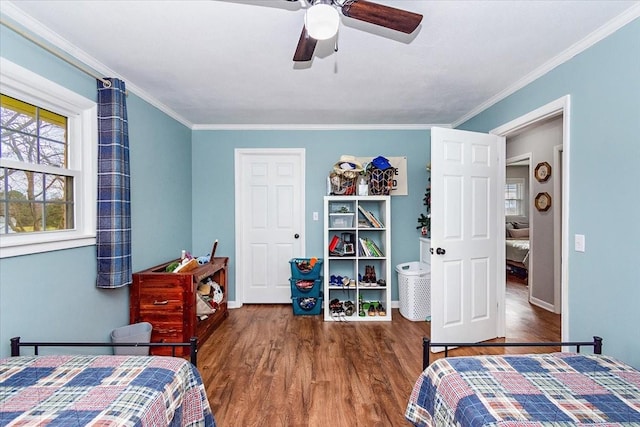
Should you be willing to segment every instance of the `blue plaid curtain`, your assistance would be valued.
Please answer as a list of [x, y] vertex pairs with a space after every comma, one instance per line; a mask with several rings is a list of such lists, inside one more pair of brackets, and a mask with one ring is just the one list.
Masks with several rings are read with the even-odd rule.
[[97, 288], [117, 288], [130, 284], [132, 275], [131, 266], [131, 233], [129, 148], [125, 82], [116, 79], [107, 79], [112, 84], [106, 88], [102, 81], [98, 81], [98, 178], [97, 223]]

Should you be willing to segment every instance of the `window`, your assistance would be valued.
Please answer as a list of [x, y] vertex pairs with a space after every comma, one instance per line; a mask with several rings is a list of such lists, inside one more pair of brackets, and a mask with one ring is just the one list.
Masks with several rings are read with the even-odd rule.
[[6, 257], [95, 244], [95, 237], [97, 108], [94, 102], [4, 59], [0, 58], [0, 195], [0, 257]]
[[525, 180], [521, 178], [507, 178], [506, 180], [504, 197], [505, 201], [505, 215], [510, 216], [520, 216], [525, 215], [524, 208], [524, 190]]

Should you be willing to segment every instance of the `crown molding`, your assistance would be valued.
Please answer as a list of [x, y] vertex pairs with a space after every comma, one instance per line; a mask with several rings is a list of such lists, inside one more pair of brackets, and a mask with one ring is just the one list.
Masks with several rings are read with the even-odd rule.
[[289, 124], [196, 124], [192, 126], [192, 130], [250, 130], [254, 131], [259, 130], [345, 130], [429, 130], [433, 127], [451, 127], [447, 124], [295, 124], [297, 125]]
[[638, 3], [605, 24], [552, 59], [543, 65], [489, 99], [455, 121], [450, 125], [455, 128], [472, 118], [546, 74], [560, 65], [568, 61], [580, 53], [586, 50], [634, 20], [640, 17], [640, 3]]

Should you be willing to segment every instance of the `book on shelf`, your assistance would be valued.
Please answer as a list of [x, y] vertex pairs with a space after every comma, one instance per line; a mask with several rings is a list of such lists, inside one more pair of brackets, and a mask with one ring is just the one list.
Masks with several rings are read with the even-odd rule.
[[359, 238], [359, 252], [360, 256], [367, 256], [365, 257], [371, 256], [365, 243], [363, 238]]
[[377, 225], [376, 227], [379, 228], [384, 228], [384, 224], [380, 221], [370, 212], [369, 212], [371, 215], [374, 221]]
[[329, 244], [329, 251], [332, 252], [336, 251], [336, 249], [339, 243], [340, 243], [340, 239], [339, 237], [334, 235], [332, 238], [331, 242]]
[[383, 257], [384, 255], [378, 246], [371, 239], [364, 237], [366, 238], [359, 238], [360, 248], [360, 252], [362, 256], [373, 257]]
[[374, 257], [383, 257], [384, 255], [380, 248], [377, 246], [375, 242], [369, 239], [366, 239], [368, 244], [370, 245], [371, 251]]
[[365, 209], [360, 205], [358, 205], [358, 208], [363, 215], [371, 225], [372, 227], [377, 228], [384, 228], [384, 225], [369, 211]]

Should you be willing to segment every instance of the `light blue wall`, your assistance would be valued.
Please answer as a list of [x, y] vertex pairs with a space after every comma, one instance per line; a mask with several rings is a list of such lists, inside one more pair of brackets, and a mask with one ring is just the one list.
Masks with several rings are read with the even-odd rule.
[[[19, 335], [28, 340], [58, 340], [108, 341], [110, 330], [129, 323], [128, 287], [114, 290], [100, 290], [95, 287], [96, 266], [94, 245], [82, 248], [9, 258], [0, 260], [0, 358], [9, 354], [9, 338]], [[178, 256], [181, 248], [191, 246], [191, 130], [172, 119], [131, 93], [128, 98], [132, 195], [132, 259], [134, 271], [148, 267]], [[96, 84], [95, 80], [40, 49], [4, 27], [0, 25], [0, 55], [90, 99], [96, 99]]]
[[131, 191], [132, 209], [132, 256], [133, 270], [138, 271], [180, 257], [180, 251], [191, 247], [192, 212], [191, 181], [191, 130], [134, 95], [129, 95], [127, 99], [130, 141]]
[[583, 233], [586, 237], [586, 253], [569, 250], [569, 330], [571, 339], [582, 340], [598, 334], [603, 337], [605, 352], [640, 368], [640, 224], [640, 192], [638, 188], [640, 176], [640, 21], [637, 19], [615, 33], [459, 127], [468, 130], [487, 131], [567, 94], [571, 95], [570, 138], [570, 176], [569, 237]]
[[234, 206], [235, 202], [234, 185], [234, 148], [304, 148], [306, 155], [306, 255], [323, 257], [323, 221], [312, 221], [312, 212], [319, 212], [322, 220], [323, 198], [326, 192], [326, 178], [332, 167], [343, 153], [358, 156], [407, 156], [409, 196], [392, 196], [391, 206], [392, 216], [392, 299], [398, 300], [397, 280], [394, 268], [396, 264], [419, 260], [419, 233], [416, 229], [418, 215], [425, 210], [422, 201], [427, 183], [426, 165], [430, 158], [430, 132], [426, 130], [372, 130], [332, 131], [273, 130], [269, 131], [195, 131], [193, 137], [193, 243], [195, 253], [208, 253], [213, 240], [219, 239], [217, 256], [230, 256], [229, 299], [235, 301], [235, 245]]

